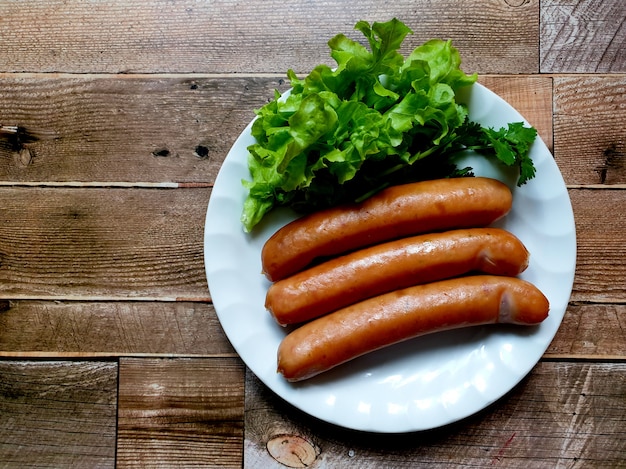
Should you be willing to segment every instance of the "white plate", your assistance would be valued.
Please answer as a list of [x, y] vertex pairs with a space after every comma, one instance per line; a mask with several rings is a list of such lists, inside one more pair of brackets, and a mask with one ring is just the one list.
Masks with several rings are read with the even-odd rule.
[[[247, 167], [247, 146], [254, 142], [248, 126], [233, 145], [218, 175], [208, 206], [204, 239], [206, 273], [212, 299], [222, 327], [237, 352], [255, 375], [274, 392], [299, 409], [327, 422], [352, 429], [376, 432], [405, 432], [429, 429], [453, 422], [476, 413], [507, 393], [534, 367], [552, 340], [562, 320], [572, 289], [575, 266], [576, 246], [574, 220], [570, 201], [563, 179], [551, 154], [539, 136], [532, 148], [531, 155], [537, 170], [536, 178], [520, 188], [514, 186], [515, 179], [479, 159], [473, 162], [477, 174], [499, 178], [511, 187], [514, 196], [513, 209], [499, 225], [515, 234], [525, 243], [531, 254], [530, 266], [520, 277], [533, 282], [548, 297], [551, 306], [549, 318], [537, 327], [494, 326], [478, 327], [436, 334], [412, 340], [360, 358], [302, 383], [289, 384], [276, 371], [276, 351], [286, 331], [276, 324], [264, 308], [265, 293], [269, 283], [261, 273], [260, 251], [266, 239], [294, 215], [284, 211], [273, 212], [251, 236], [243, 232], [240, 216], [246, 194], [240, 180], [249, 178]], [[468, 104], [471, 120], [498, 128], [510, 122], [526, 122], [520, 114], [502, 99], [482, 85], [475, 84], [459, 98]]]

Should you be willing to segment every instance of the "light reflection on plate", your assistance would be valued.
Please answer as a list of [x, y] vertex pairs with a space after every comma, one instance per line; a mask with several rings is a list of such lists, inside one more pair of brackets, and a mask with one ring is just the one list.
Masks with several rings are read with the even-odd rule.
[[[296, 407], [322, 420], [351, 429], [387, 433], [425, 430], [451, 423], [476, 413], [506, 394], [534, 367], [552, 340], [563, 318], [572, 289], [575, 267], [576, 245], [574, 221], [570, 200], [561, 174], [548, 149], [539, 137], [530, 152], [537, 169], [536, 178], [520, 188], [514, 186], [514, 178], [482, 159], [467, 158], [478, 175], [498, 178], [511, 187], [514, 199], [512, 211], [498, 225], [518, 236], [531, 252], [530, 266], [520, 277], [532, 282], [548, 297], [551, 307], [549, 317], [539, 326], [528, 328], [505, 326], [477, 327], [435, 334], [402, 343], [357, 359], [324, 374], [301, 383], [289, 384], [276, 371], [276, 350], [286, 331], [276, 324], [264, 308], [265, 293], [269, 283], [261, 274], [260, 251], [266, 239], [294, 216], [286, 210], [275, 211], [260, 224], [253, 235], [244, 234], [239, 218], [245, 194], [240, 180], [249, 178], [247, 167], [247, 146], [254, 142], [250, 132], [250, 124], [239, 137], [228, 154], [218, 176], [208, 205], [204, 237], [205, 265], [209, 288], [220, 323], [236, 351], [255, 375], [275, 393]], [[484, 125], [499, 128], [510, 122], [525, 121], [521, 115], [502, 99], [480, 84], [475, 84], [461, 95], [461, 99], [468, 104], [471, 119]]]

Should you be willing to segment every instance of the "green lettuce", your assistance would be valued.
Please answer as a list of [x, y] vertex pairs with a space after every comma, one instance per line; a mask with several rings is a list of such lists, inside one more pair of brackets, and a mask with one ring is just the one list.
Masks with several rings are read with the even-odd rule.
[[534, 167], [528, 155], [537, 130], [515, 123], [499, 130], [484, 128], [469, 120], [466, 106], [456, 102], [457, 91], [476, 82], [477, 74], [467, 75], [460, 68], [460, 54], [450, 41], [434, 39], [422, 44], [405, 57], [399, 51], [406, 36], [413, 32], [398, 19], [382, 23], [357, 22], [355, 28], [367, 38], [369, 49], [340, 33], [329, 41], [330, 54], [338, 66], [318, 65], [302, 80], [291, 69], [287, 73], [292, 89], [283, 96], [276, 90], [274, 99], [256, 111], [257, 116], [251, 128], [256, 142], [248, 147], [248, 163], [251, 179], [242, 181], [248, 192], [241, 218], [245, 230], [249, 231], [274, 207], [287, 206], [301, 212], [317, 210], [342, 203], [362, 200], [390, 185], [426, 179], [472, 175], [471, 168], [457, 168], [452, 157], [468, 149], [496, 158], [505, 164], [519, 168], [518, 186], [534, 176]]

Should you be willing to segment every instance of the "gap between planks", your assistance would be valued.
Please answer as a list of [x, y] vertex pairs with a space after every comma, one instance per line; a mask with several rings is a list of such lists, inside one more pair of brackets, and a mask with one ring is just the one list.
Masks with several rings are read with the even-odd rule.
[[[288, 75], [285, 73], [195, 73], [161, 73], [157, 72], [153, 73], [102, 73], [40, 72], [0, 72], [0, 79], [9, 78], [20, 78], [24, 79], [33, 78], [38, 78], [44, 76], [47, 78], [61, 78], [66, 79], [76, 78], [97, 79], [102, 78], [125, 79], [142, 79], [149, 78], [170, 79], [193, 78], [206, 79], [237, 78], [284, 78]], [[298, 75], [303, 77], [307, 75], [303, 73]], [[501, 75], [504, 76], [518, 76], [516, 75]]]
[[[68, 72], [0, 72], [0, 79], [7, 78], [35, 78], [43, 76], [50, 78], [113, 78], [118, 79], [151, 78], [179, 79], [180, 78], [246, 78], [286, 78], [286, 69], [285, 73], [279, 72], [274, 72], [242, 73], [236, 72], [214, 73], [162, 73], [158, 72], [152, 73], [92, 73]], [[561, 73], [526, 73], [522, 74], [502, 73], [487, 73], [479, 74], [477, 78], [486, 77], [509, 78], [531, 77], [538, 78], [588, 77], [592, 76], [595, 78], [614, 78], [626, 75], [626, 73], [594, 73], [592, 74], [580, 72], [565, 72]], [[303, 78], [309, 74], [305, 72], [296, 73], [296, 77]]]
[[[164, 188], [168, 189], [189, 188], [212, 188], [215, 184], [211, 182], [143, 182], [139, 181], [135, 182], [111, 181], [51, 181], [47, 182], [43, 181], [0, 181], [0, 187], [45, 187], [102, 188]], [[596, 189], [622, 190], [626, 189], [626, 183], [620, 184], [566, 184], [567, 189]]]
[[204, 297], [169, 297], [163, 296], [147, 297], [128, 297], [108, 296], [70, 295], [66, 296], [50, 295], [39, 295], [35, 296], [25, 295], [12, 295], [4, 298], [0, 296], [0, 300], [19, 301], [45, 301], [62, 302], [66, 301], [85, 302], [179, 302], [202, 303], [212, 303], [212, 299], [210, 296]]
[[236, 352], [228, 353], [202, 354], [176, 353], [135, 353], [105, 352], [73, 352], [51, 351], [0, 351], [0, 359], [9, 359], [13, 358], [26, 359], [30, 358], [51, 359], [108, 359], [137, 358], [189, 358], [198, 359], [240, 358]]
[[[31, 358], [54, 359], [97, 359], [144, 358], [199, 358], [206, 359], [229, 358], [240, 358], [236, 352], [228, 353], [204, 354], [174, 353], [139, 353], [101, 352], [73, 352], [51, 351], [0, 351], [0, 359], [4, 359], [17, 358], [22, 359]], [[586, 362], [609, 363], [626, 363], [626, 358], [621, 355], [611, 355], [589, 354], [578, 355], [545, 353], [540, 360], [546, 362], [572, 362], [581, 363]]]
[[83, 188], [149, 188], [168, 189], [191, 188], [212, 188], [214, 184], [209, 182], [126, 182], [104, 181], [90, 181], [86, 182], [80, 181], [53, 181], [49, 182], [33, 181], [27, 181], [23, 182], [17, 181], [0, 181], [0, 187], [60, 187]]
[[622, 190], [626, 189], [626, 184], [566, 184], [566, 189], [595, 189], [593, 190], [602, 189], [609, 189], [609, 190], [613, 189]]
[[577, 355], [558, 353], [545, 353], [541, 358], [542, 361], [557, 362], [563, 361], [568, 362], [591, 362], [604, 363], [608, 362], [615, 363], [626, 363], [626, 356], [622, 355], [617, 355], [611, 354], [607, 355], [593, 354], [583, 354]]

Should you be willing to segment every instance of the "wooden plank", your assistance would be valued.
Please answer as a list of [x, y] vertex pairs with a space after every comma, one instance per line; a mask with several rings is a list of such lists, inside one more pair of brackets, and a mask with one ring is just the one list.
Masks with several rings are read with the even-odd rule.
[[[0, 231], [0, 299], [79, 299], [87, 297], [101, 299], [159, 299], [164, 300], [208, 298], [204, 267], [203, 248], [204, 217], [210, 191], [206, 189], [157, 190], [149, 189], [58, 189], [0, 188], [0, 204], [3, 208]], [[576, 222], [578, 249], [577, 272], [572, 300], [621, 304], [626, 296], [626, 267], [615, 260], [626, 258], [623, 234], [626, 230], [624, 217], [605, 217], [606, 213], [620, 214], [626, 211], [626, 192], [619, 190], [570, 189]]]
[[210, 304], [183, 302], [114, 302], [13, 301], [0, 300], [0, 356], [92, 356], [149, 355], [154, 354], [196, 356], [236, 356], [228, 341]]
[[[0, 301], [0, 356], [63, 356], [68, 357], [101, 355], [112, 356], [178, 355], [191, 356], [236, 356], [218, 321], [212, 306], [198, 303], [130, 302], [77, 302], [11, 301]], [[587, 304], [571, 303], [559, 330], [547, 352], [548, 356], [567, 357], [571, 359], [593, 357], [597, 359], [621, 357], [626, 359], [626, 304]]]
[[626, 221], [623, 215], [626, 211], [626, 190], [613, 190], [573, 189], [569, 191], [574, 210], [577, 238], [577, 259], [575, 280], [571, 299], [578, 302], [623, 303], [626, 298], [626, 265], [623, 261], [626, 257], [626, 246], [624, 234], [626, 230]]
[[626, 72], [626, 30], [625, 26], [626, 12], [626, 3], [621, 0], [543, 0], [540, 5], [540, 52], [542, 73], [601, 73]]
[[117, 366], [116, 362], [0, 361], [0, 465], [4, 468], [51, 468], [76, 467], [115, 468], [117, 381]]
[[555, 337], [546, 352], [546, 356], [586, 358], [593, 358], [599, 360], [609, 357], [622, 359], [626, 358], [626, 304], [599, 304], [571, 303], [568, 308], [562, 323]]
[[[246, 423], [244, 467], [283, 468], [267, 451], [267, 443], [277, 436], [294, 443], [293, 452], [299, 455], [312, 455], [311, 467], [408, 468], [437, 464], [443, 467], [489, 467], [493, 466], [534, 468], [555, 467], [622, 467], [626, 450], [624, 427], [626, 423], [626, 364], [540, 362], [527, 378], [510, 393], [483, 411], [465, 420], [442, 428], [415, 434], [378, 434], [355, 432], [322, 423], [302, 413], [274, 395], [249, 373], [246, 382]], [[290, 467], [304, 467], [292, 463]], [[285, 462], [295, 461], [284, 457]]]
[[[4, 74], [0, 80], [0, 125], [20, 127], [20, 136], [0, 132], [0, 181], [24, 183], [35, 182], [97, 182], [118, 181], [134, 183], [187, 182], [212, 184], [227, 153], [237, 137], [254, 116], [254, 111], [273, 97], [274, 89], [285, 90], [290, 86], [283, 75], [271, 77], [213, 77], [192, 76], [161, 77], [143, 76], [77, 76], [18, 75]], [[505, 99], [534, 125], [548, 146], [552, 149], [552, 82], [550, 77], [485, 75], [480, 77], [480, 81]], [[230, 96], [225, 103], [222, 96]]]
[[254, 116], [254, 110], [273, 97], [274, 88], [287, 88], [281, 77], [257, 78], [180, 76], [172, 77], [132, 76], [80, 76], [12, 75], [0, 76], [0, 125], [21, 127], [20, 142], [6, 133], [0, 141], [0, 181], [46, 181], [213, 182], [224, 158], [237, 137]]
[[117, 468], [139, 467], [241, 467], [242, 452], [244, 392], [244, 368], [238, 359], [137, 359], [129, 358], [120, 360]]
[[626, 75], [614, 76], [559, 76], [554, 78], [554, 155], [568, 184], [602, 184], [609, 185], [626, 183], [626, 105]]
[[552, 95], [552, 78], [535, 75], [527, 76], [514, 76], [486, 75], [479, 77], [479, 82], [501, 97], [519, 112], [531, 125], [537, 129], [539, 136], [552, 152], [553, 149]]
[[27, 298], [78, 299], [86, 297], [101, 299], [153, 299], [172, 300], [183, 298], [209, 298], [203, 260], [203, 239], [204, 221], [210, 188], [172, 190], [166, 189], [101, 189], [17, 188], [5, 187], [0, 190], [0, 298], [11, 299]]
[[226, 0], [206, 2], [183, 1], [169, 2], [154, 0], [139, 3], [79, 0], [68, 4], [63, 1], [10, 0], [0, 3], [0, 24], [5, 52], [1, 66], [3, 71], [17, 72], [124, 73], [230, 73], [285, 72], [289, 67], [305, 73], [320, 62], [330, 63], [327, 41], [336, 34], [343, 33], [364, 42], [363, 36], [352, 31], [357, 20], [386, 21], [396, 16], [416, 31], [415, 35], [406, 41], [407, 50], [433, 37], [451, 38], [461, 50], [469, 70], [484, 73], [534, 73], [538, 71], [539, 1], [447, 0], [437, 2], [404, 0], [383, 4], [375, 0], [365, 0], [346, 6], [344, 2], [306, 1], [291, 2], [288, 8], [277, 0], [236, 3]]

